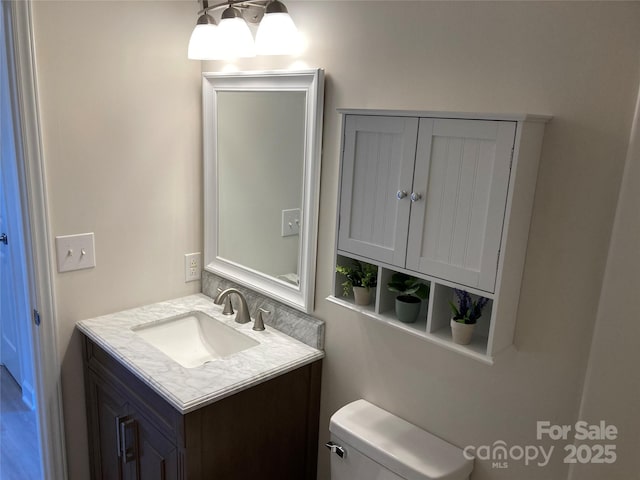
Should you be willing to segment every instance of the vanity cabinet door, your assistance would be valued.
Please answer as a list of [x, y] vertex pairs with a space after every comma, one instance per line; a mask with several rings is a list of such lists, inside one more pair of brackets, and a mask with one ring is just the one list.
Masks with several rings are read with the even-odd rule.
[[153, 423], [149, 421], [142, 415], [136, 414], [135, 416], [137, 424], [138, 436], [137, 448], [138, 460], [139, 480], [178, 480], [178, 472], [177, 449], [173, 442], [166, 438], [154, 427]]
[[178, 474], [177, 449], [173, 442], [167, 439], [144, 415], [137, 411], [130, 401], [116, 389], [99, 380], [93, 373], [88, 373], [88, 386], [92, 459], [92, 478], [106, 480], [177, 480]]
[[420, 122], [413, 190], [406, 264], [407, 269], [490, 292], [494, 292], [509, 182], [511, 161], [514, 143], [516, 123], [507, 121], [490, 121], [422, 118]]
[[348, 115], [345, 120], [338, 237], [338, 250], [404, 268], [410, 206], [409, 193], [411, 192], [418, 126], [418, 118]]
[[120, 461], [119, 435], [121, 419], [126, 418], [131, 410], [128, 401], [114, 391], [102, 388], [93, 375], [89, 374], [87, 378], [87, 389], [89, 421], [92, 478], [104, 480], [121, 480], [132, 478], [130, 470], [131, 465], [127, 466]]

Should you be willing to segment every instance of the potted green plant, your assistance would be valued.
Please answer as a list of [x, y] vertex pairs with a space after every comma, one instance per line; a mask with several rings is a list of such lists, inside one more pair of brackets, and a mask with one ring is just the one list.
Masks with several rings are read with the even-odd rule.
[[429, 294], [429, 286], [416, 278], [400, 272], [397, 272], [392, 275], [391, 280], [387, 285], [390, 291], [398, 293], [395, 303], [395, 310], [397, 319], [404, 323], [415, 323], [419, 314], [422, 300], [427, 299]]
[[336, 265], [336, 271], [347, 279], [342, 284], [344, 296], [348, 296], [352, 290], [353, 292], [356, 305], [369, 305], [371, 301], [371, 289], [376, 287], [377, 283], [377, 266], [355, 260], [353, 260], [352, 266], [346, 266]]
[[450, 301], [449, 303], [453, 314], [450, 324], [451, 325], [453, 342], [458, 344], [465, 345], [470, 343], [477, 320], [481, 317], [483, 309], [490, 300], [484, 297], [479, 297], [474, 301], [470, 294], [464, 290], [454, 289], [455, 294], [457, 298], [457, 305]]

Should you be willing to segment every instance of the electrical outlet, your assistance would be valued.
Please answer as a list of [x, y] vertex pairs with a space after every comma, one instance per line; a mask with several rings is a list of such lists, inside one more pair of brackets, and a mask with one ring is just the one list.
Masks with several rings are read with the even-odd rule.
[[199, 280], [201, 279], [201, 252], [185, 254], [185, 282], [189, 282]]

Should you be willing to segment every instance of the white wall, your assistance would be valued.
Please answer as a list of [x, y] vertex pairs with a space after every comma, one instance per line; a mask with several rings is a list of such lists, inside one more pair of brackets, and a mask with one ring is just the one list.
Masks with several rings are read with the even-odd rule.
[[592, 424], [598, 424], [602, 420], [618, 429], [618, 438], [591, 442], [576, 442], [576, 446], [583, 443], [615, 446], [617, 458], [613, 465], [575, 465], [570, 478], [574, 480], [598, 480], [604, 478], [617, 478], [624, 479], [637, 477], [640, 470], [640, 458], [637, 453], [637, 448], [640, 443], [640, 419], [637, 408], [640, 397], [640, 376], [638, 372], [638, 346], [640, 342], [640, 326], [638, 310], [638, 291], [640, 268], [640, 100], [639, 95], [635, 116], [606, 268], [587, 374], [580, 419]]
[[[576, 421], [617, 196], [621, 179], [638, 82], [640, 3], [548, 2], [290, 2], [286, 5], [312, 44], [301, 60], [326, 69], [326, 88], [316, 314], [327, 322], [326, 353], [322, 390], [321, 443], [327, 439], [328, 418], [339, 406], [362, 396], [460, 446], [489, 444], [502, 439], [510, 445], [536, 444], [536, 420], [570, 424]], [[545, 133], [515, 340], [518, 353], [501, 358], [494, 367], [485, 366], [326, 302], [325, 297], [330, 294], [337, 189], [340, 119], [335, 110], [340, 107], [547, 113], [555, 116]], [[505, 470], [492, 469], [489, 463], [477, 463], [473, 479], [564, 479], [567, 475], [560, 444], [554, 444], [558, 450], [547, 468], [525, 467], [515, 461]], [[243, 69], [288, 66], [292, 61], [255, 59], [236, 63]], [[328, 478], [327, 452], [320, 448], [320, 479]], [[204, 70], [224, 68], [222, 63], [206, 62]]]
[[[336, 2], [287, 0], [291, 14], [312, 43], [300, 60], [327, 70], [316, 304], [316, 315], [328, 322], [321, 411], [321, 443], [326, 440], [329, 415], [346, 402], [362, 396], [458, 445], [491, 443], [500, 439], [514, 445], [535, 442], [535, 420], [569, 423], [576, 421], [639, 79], [640, 3], [517, 2]], [[186, 44], [195, 20], [194, 2], [37, 2], [34, 9], [52, 233], [61, 234], [95, 231], [98, 267], [92, 270], [56, 276], [56, 290], [69, 457], [73, 480], [88, 478], [79, 341], [71, 336], [75, 320], [192, 292], [198, 285], [182, 283], [182, 253], [200, 250], [202, 233], [201, 205], [200, 64], [186, 60]], [[338, 166], [340, 120], [335, 110], [342, 107], [549, 113], [555, 115], [545, 134], [516, 334], [517, 351], [490, 368], [326, 302], [331, 286]], [[477, 463], [474, 479], [565, 479], [568, 471], [558, 455], [548, 468], [510, 466], [502, 471]], [[286, 67], [292, 59], [249, 59], [236, 64], [245, 69]], [[320, 450], [320, 479], [327, 479], [327, 452]], [[204, 62], [202, 71], [224, 68], [222, 63]]]
[[77, 320], [200, 291], [199, 282], [184, 284], [184, 253], [202, 251], [201, 83], [199, 63], [186, 59], [187, 42], [194, 23], [194, 2], [75, 1], [71, 2], [35, 1], [33, 11], [51, 232], [52, 236], [95, 231], [96, 269], [55, 275], [59, 350], [63, 364], [62, 383], [70, 478], [81, 480], [89, 479], [82, 368], [79, 335], [72, 330]]

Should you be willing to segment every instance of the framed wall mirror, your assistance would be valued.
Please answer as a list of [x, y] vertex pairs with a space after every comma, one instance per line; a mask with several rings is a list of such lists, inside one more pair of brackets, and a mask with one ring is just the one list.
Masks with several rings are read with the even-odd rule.
[[322, 69], [309, 70], [223, 73], [203, 73], [203, 83], [205, 206], [204, 264], [206, 269], [307, 313], [313, 310], [315, 275], [323, 106], [324, 77]]

